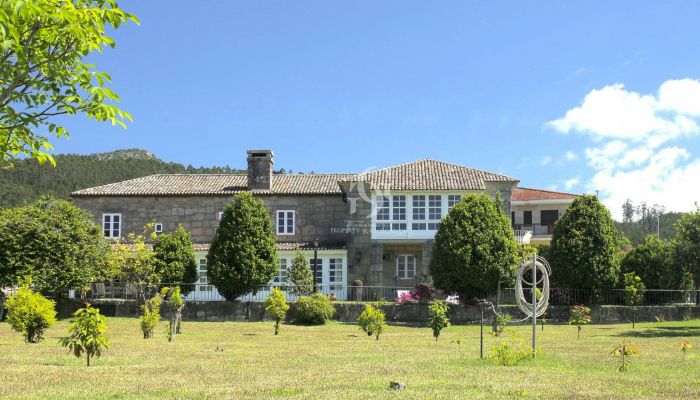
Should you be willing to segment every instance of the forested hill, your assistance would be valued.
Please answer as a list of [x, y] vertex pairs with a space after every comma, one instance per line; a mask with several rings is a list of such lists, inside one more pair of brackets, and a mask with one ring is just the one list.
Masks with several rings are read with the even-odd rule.
[[195, 167], [161, 160], [151, 153], [140, 149], [128, 149], [104, 153], [85, 155], [67, 154], [54, 156], [57, 164], [55, 168], [49, 164], [40, 165], [34, 160], [17, 160], [11, 170], [0, 170], [0, 207], [12, 207], [34, 199], [44, 194], [49, 193], [61, 198], [68, 198], [71, 191], [155, 174], [166, 173], [244, 173], [246, 171], [227, 167]]

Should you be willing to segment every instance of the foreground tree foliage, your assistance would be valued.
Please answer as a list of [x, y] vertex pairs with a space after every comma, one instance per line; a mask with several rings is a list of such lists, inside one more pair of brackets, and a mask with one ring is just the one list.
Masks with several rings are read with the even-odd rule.
[[155, 266], [155, 271], [159, 276], [160, 280], [163, 284], [174, 285], [180, 285], [181, 291], [185, 296], [193, 290], [192, 284], [197, 280], [197, 267], [193, 245], [189, 233], [182, 225], [178, 225], [176, 229], [172, 234], [166, 233], [158, 234], [153, 245], [153, 249]]
[[684, 272], [691, 274], [696, 285], [700, 288], [700, 207], [696, 211], [683, 215], [677, 223], [676, 226], [677, 233], [671, 244], [673, 256], [672, 257], [673, 263]]
[[62, 346], [67, 348], [77, 357], [86, 356], [87, 366], [90, 366], [90, 361], [92, 357], [100, 357], [102, 353], [102, 348], [109, 348], [109, 341], [105, 334], [107, 330], [106, 322], [106, 318], [100, 314], [99, 309], [91, 307], [89, 303], [86, 303], [84, 308], [79, 309], [73, 314], [75, 318], [71, 323], [68, 330], [69, 336], [61, 338], [59, 342]]
[[450, 326], [450, 322], [447, 316], [448, 308], [449, 310], [448, 304], [441, 300], [435, 300], [429, 307], [429, 314], [430, 318], [428, 326], [432, 328], [434, 339], [437, 343], [441, 330]]
[[466, 195], [462, 201], [455, 205], [441, 223], [436, 235], [430, 267], [435, 288], [465, 296], [469, 294], [480, 295], [483, 291], [496, 289], [499, 281], [506, 280], [517, 263], [516, 243], [509, 219], [495, 202], [485, 194]]
[[270, 295], [266, 298], [264, 303], [265, 307], [265, 314], [274, 319], [274, 334], [278, 336], [281, 322], [285, 319], [287, 311], [289, 310], [289, 305], [286, 300], [286, 297], [283, 291], [275, 287], [273, 287]]
[[278, 267], [278, 259], [272, 222], [269, 214], [262, 201], [254, 198], [252, 194], [245, 192], [234, 196], [233, 200], [225, 207], [208, 255], [208, 279], [228, 301], [234, 301], [241, 296], [251, 293], [256, 294], [260, 286], [268, 284], [277, 273]]
[[683, 276], [683, 272], [671, 259], [672, 255], [671, 246], [654, 235], [648, 235], [644, 243], [630, 250], [624, 257], [621, 262], [621, 271], [623, 274], [628, 273], [633, 273], [641, 278], [648, 288], [653, 289], [681, 289], [681, 281]]
[[57, 293], [63, 290], [80, 288], [87, 289], [90, 283], [105, 276], [107, 270], [106, 257], [109, 252], [109, 246], [103, 237], [100, 229], [94, 222], [90, 214], [78, 208], [69, 202], [46, 196], [29, 205], [12, 209], [0, 210], [0, 286], [16, 286], [29, 278], [34, 288], [47, 293]]
[[[127, 283], [127, 292], [134, 291], [136, 295], [142, 304], [146, 304], [152, 296], [156, 293], [161, 281], [156, 266], [154, 254], [144, 236], [131, 232], [125, 241], [120, 240], [116, 242], [114, 248], [109, 257], [108, 262], [110, 270], [110, 277], [121, 280]], [[152, 240], [156, 240], [153, 232], [150, 236]], [[150, 229], [147, 225], [146, 229]]]
[[36, 158], [41, 162], [49, 161], [54, 164], [53, 158], [45, 151], [52, 149], [45, 132], [61, 137], [69, 135], [67, 129], [58, 123], [55, 116], [80, 114], [97, 121], [107, 121], [124, 126], [124, 121], [132, 119], [130, 115], [110, 103], [120, 100], [118, 95], [104, 85], [112, 80], [107, 73], [96, 71], [94, 66], [84, 61], [91, 53], [102, 52], [105, 47], [115, 47], [115, 41], [105, 33], [107, 29], [115, 29], [129, 21], [139, 22], [136, 17], [120, 9], [114, 0], [73, 0], [69, 1], [39, 0], [28, 1], [16, 0], [2, 0], [0, 4], [0, 150], [0, 166], [8, 164], [20, 155]]
[[620, 269], [617, 244], [615, 238], [615, 230], [610, 213], [594, 195], [584, 195], [576, 198], [567, 211], [554, 227], [552, 242], [549, 250], [550, 262], [553, 274], [552, 278], [557, 286], [578, 289], [592, 289], [596, 291], [611, 288], [618, 282]]
[[380, 310], [379, 306], [375, 307], [367, 303], [364, 310], [357, 319], [360, 329], [370, 336], [374, 335], [376, 340], [379, 340], [380, 335], [385, 331], [388, 326], [385, 321], [385, 314]]
[[312, 293], [314, 289], [314, 285], [313, 274], [306, 257], [301, 252], [297, 251], [292, 261], [292, 264], [288, 274], [288, 282], [292, 285], [289, 290], [292, 294], [301, 295], [307, 295]]
[[14, 330], [21, 333], [27, 343], [37, 343], [43, 340], [43, 335], [46, 330], [56, 322], [55, 302], [46, 298], [40, 294], [32, 291], [27, 284], [23, 284], [17, 291], [14, 296], [9, 297], [4, 304], [7, 310], [7, 321]]

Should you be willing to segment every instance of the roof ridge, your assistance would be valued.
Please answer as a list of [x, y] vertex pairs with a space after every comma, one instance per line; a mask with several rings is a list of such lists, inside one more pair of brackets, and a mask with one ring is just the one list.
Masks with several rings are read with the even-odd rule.
[[562, 194], [574, 196], [579, 196], [579, 194], [571, 193], [567, 192], [563, 192], [552, 190], [542, 189], [523, 187], [517, 187], [513, 190], [518, 189], [531, 190], [544, 192]]

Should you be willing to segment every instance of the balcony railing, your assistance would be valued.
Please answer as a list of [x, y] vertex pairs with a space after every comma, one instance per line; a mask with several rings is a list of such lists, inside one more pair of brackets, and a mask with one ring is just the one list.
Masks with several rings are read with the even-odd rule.
[[526, 225], [522, 224], [514, 225], [514, 230], [519, 230], [528, 231], [532, 232], [533, 236], [539, 236], [552, 235], [554, 227], [554, 224], [534, 224]]
[[532, 236], [532, 232], [527, 230], [515, 230], [514, 228], [514, 232], [515, 238], [517, 243], [524, 244], [529, 244]]

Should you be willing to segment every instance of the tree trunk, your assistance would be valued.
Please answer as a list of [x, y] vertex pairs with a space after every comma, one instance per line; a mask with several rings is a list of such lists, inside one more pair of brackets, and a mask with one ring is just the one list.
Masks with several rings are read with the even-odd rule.
[[90, 364], [90, 354], [88, 353], [86, 353], [87, 365], [89, 368]]

